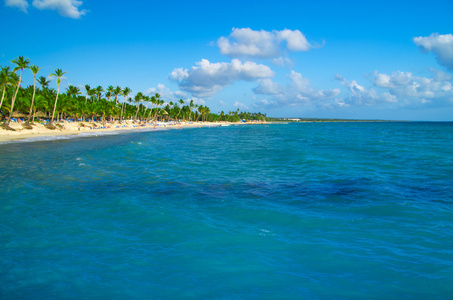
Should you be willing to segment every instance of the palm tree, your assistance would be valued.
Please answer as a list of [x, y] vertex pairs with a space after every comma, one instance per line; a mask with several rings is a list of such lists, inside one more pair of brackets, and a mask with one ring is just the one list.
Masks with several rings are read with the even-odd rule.
[[2, 67], [0, 74], [0, 84], [3, 88], [2, 97], [0, 103], [0, 109], [1, 109], [3, 102], [7, 86], [8, 85], [12, 84], [12, 80], [11, 76], [10, 67]]
[[[160, 108], [164, 103], [164, 101], [159, 99], [156, 99], [156, 109], [153, 120], [157, 120], [157, 114], [160, 112], [161, 108]], [[158, 95], [160, 98], [160, 95], [159, 94], [155, 94]]]
[[143, 98], [143, 94], [140, 92], [138, 92], [135, 97], [134, 100], [136, 104], [137, 102], [137, 109], [135, 117], [135, 121], [137, 119], [138, 111], [139, 113], [140, 103]]
[[191, 115], [192, 109], [194, 105], [194, 101], [192, 100], [190, 100], [189, 107], [189, 122], [191, 119]]
[[95, 102], [95, 97], [97, 93], [96, 89], [90, 89], [88, 92], [89, 97], [90, 95], [91, 102]]
[[110, 101], [110, 99], [112, 96], [112, 95], [111, 91], [107, 91], [105, 94], [105, 97], [107, 97], [107, 100]]
[[110, 84], [107, 88], [107, 93], [109, 94], [106, 94], [106, 96], [110, 102], [110, 97], [114, 94], [113, 91], [114, 91], [114, 87], [111, 85]]
[[49, 82], [44, 76], [40, 76], [38, 80], [38, 82], [41, 86], [43, 90], [47, 88], [49, 84], [50, 80]]
[[76, 86], [69, 85], [67, 88], [66, 93], [68, 96], [73, 97], [78, 97], [76, 96], [81, 95], [80, 88], [78, 87], [74, 87]]
[[23, 72], [23, 69], [28, 68], [29, 60], [30, 59], [24, 59], [24, 57], [23, 56], [19, 56], [19, 57], [13, 60], [12, 61], [13, 64], [16, 64], [16, 66], [13, 70], [14, 73], [20, 69], [21, 70], [15, 93], [12, 100], [10, 114], [7, 122], [5, 123], [6, 127], [10, 127], [9, 126], [13, 112], [14, 106], [15, 101], [21, 84], [21, 80]]
[[[28, 123], [30, 122], [30, 118], [32, 113], [34, 102], [36, 87], [36, 76], [39, 71], [42, 68], [37, 67], [36, 65], [32, 65], [30, 68], [30, 69], [34, 75], [34, 79], [33, 94], [30, 109], [27, 122]], [[33, 123], [33, 120], [32, 121]]]
[[148, 119], [152, 116], [152, 112], [154, 107], [154, 104], [156, 104], [156, 100], [155, 96], [150, 96], [152, 97], [148, 97], [148, 102], [152, 103], [151, 104], [150, 110], [147, 117]]
[[219, 120], [220, 122], [223, 117], [224, 119], [224, 111], [221, 111], [219, 115], [219, 119], [218, 117]]
[[179, 102], [181, 105], [181, 107], [179, 107], [179, 111], [177, 115], [176, 119], [178, 119], [182, 109], [184, 102], [181, 98], [179, 101]]
[[98, 102], [101, 98], [103, 91], [104, 93], [104, 88], [103, 90], [102, 86], [97, 86], [95, 90], [98, 97]]
[[67, 72], [64, 72], [60, 69], [55, 69], [55, 73], [50, 74], [51, 77], [58, 77], [57, 80], [57, 84], [58, 88], [57, 93], [53, 110], [52, 117], [50, 123], [51, 124], [52, 124], [54, 119], [55, 111], [57, 104], [59, 92], [61, 80], [61, 77]]
[[118, 95], [120, 95], [122, 91], [122, 88], [118, 86], [113, 90], [113, 94], [115, 95], [115, 105], [117, 104], [118, 100]]
[[126, 103], [126, 100], [128, 96], [131, 92], [131, 89], [127, 87], [125, 87], [122, 91], [121, 93], [124, 97], [123, 104], [122, 104], [120, 120], [122, 121], [123, 112], [125, 103]]
[[87, 99], [89, 95], [89, 93], [91, 89], [90, 85], [86, 84], [85, 87], [86, 91], [85, 104], [87, 103]]

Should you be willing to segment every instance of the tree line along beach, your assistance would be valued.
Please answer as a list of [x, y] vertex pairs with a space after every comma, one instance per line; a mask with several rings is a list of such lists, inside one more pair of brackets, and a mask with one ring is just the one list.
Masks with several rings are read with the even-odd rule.
[[[165, 101], [158, 92], [148, 96], [142, 92], [137, 92], [134, 96], [131, 88], [110, 85], [105, 89], [101, 86], [92, 87], [86, 83], [83, 88], [72, 85], [68, 85], [65, 91], [61, 88], [61, 82], [67, 72], [57, 68], [47, 77], [41, 75], [39, 67], [31, 64], [28, 58], [20, 56], [11, 61], [12, 66], [1, 66], [0, 77], [0, 89], [1, 93], [0, 108], [1, 127], [0, 132], [0, 142], [37, 136], [76, 134], [92, 130], [114, 130], [137, 129], [146, 127], [161, 128], [176, 128], [200, 126], [209, 126], [240, 122], [249, 123], [258, 123], [267, 122], [266, 114], [236, 111], [213, 113], [208, 106], [197, 104], [193, 100]], [[33, 85], [22, 86], [24, 72], [31, 72], [33, 76]], [[56, 79], [57, 90], [49, 86], [51, 79]]]

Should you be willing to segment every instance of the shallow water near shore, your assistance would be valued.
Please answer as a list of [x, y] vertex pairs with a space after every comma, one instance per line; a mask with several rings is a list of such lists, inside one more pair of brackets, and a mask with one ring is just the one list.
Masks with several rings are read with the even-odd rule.
[[0, 299], [56, 299], [253, 298], [368, 298], [452, 299], [453, 292], [453, 123], [298, 123], [138, 132], [28, 143], [0, 144]]

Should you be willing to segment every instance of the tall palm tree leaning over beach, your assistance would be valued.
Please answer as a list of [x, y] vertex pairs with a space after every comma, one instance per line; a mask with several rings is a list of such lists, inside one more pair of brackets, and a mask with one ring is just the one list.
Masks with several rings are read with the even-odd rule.
[[52, 124], [54, 119], [55, 111], [57, 104], [59, 92], [61, 80], [61, 77], [67, 72], [64, 72], [60, 69], [55, 69], [55, 73], [50, 74], [50, 77], [57, 77], [57, 87], [58, 85], [57, 93], [53, 110], [52, 117], [50, 123], [51, 124]]
[[[30, 107], [30, 109], [28, 117], [27, 123], [30, 123], [30, 120], [33, 108], [35, 95], [36, 87], [36, 76], [39, 71], [42, 68], [37, 67], [36, 65], [32, 65], [30, 68], [30, 69], [34, 75], [34, 81], [33, 92], [32, 99]], [[33, 123], [33, 120], [32, 121]]]
[[12, 99], [10, 114], [7, 122], [5, 123], [6, 127], [10, 127], [9, 126], [13, 112], [15, 100], [16, 100], [17, 94], [21, 84], [21, 80], [23, 72], [23, 69], [28, 68], [29, 60], [30, 59], [24, 59], [24, 57], [23, 56], [19, 56], [19, 57], [13, 60], [12, 59], [12, 63], [16, 64], [16, 66], [13, 70], [14, 73], [20, 69], [21, 70], [19, 79], [15, 93]]

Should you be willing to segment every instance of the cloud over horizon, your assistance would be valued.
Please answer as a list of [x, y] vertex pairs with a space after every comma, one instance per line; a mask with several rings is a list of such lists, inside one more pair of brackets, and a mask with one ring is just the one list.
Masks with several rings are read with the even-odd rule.
[[176, 68], [170, 74], [169, 79], [178, 83], [181, 90], [186, 91], [197, 97], [209, 97], [214, 95], [225, 87], [230, 85], [236, 81], [254, 81], [263, 78], [269, 78], [274, 76], [274, 72], [267, 66], [248, 61], [242, 63], [239, 59], [234, 59], [229, 63], [224, 62], [212, 63], [205, 59], [203, 59], [190, 69]]
[[347, 88], [346, 95], [343, 100], [346, 104], [359, 106], [382, 105], [388, 104], [391, 107], [410, 107], [414, 108], [435, 107], [443, 107], [453, 105], [453, 88], [451, 82], [451, 75], [435, 69], [431, 69], [433, 76], [432, 78], [414, 76], [409, 72], [402, 72], [400, 71], [394, 72], [390, 75], [375, 71], [370, 79], [371, 83], [374, 87], [367, 88], [359, 84], [354, 80], [350, 81], [346, 79], [338, 73], [335, 78], [339, 83]]
[[301, 105], [310, 106], [322, 106], [326, 105], [327, 101], [335, 99], [339, 95], [340, 91], [339, 89], [320, 90], [313, 88], [309, 80], [303, 77], [299, 72], [291, 71], [287, 77], [290, 81], [285, 87], [269, 79], [260, 80], [259, 85], [253, 89], [254, 93], [264, 95], [270, 96], [270, 100], [266, 99], [257, 100], [254, 104], [255, 109], [256, 108], [291, 106]]

